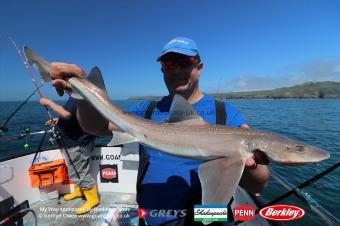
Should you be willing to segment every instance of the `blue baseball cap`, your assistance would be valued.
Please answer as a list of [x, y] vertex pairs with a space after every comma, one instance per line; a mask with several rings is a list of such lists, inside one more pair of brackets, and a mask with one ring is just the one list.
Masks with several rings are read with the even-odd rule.
[[163, 47], [163, 51], [159, 57], [158, 57], [157, 61], [160, 61], [162, 57], [166, 54], [171, 52], [183, 54], [189, 56], [199, 56], [199, 53], [196, 42], [193, 40], [189, 38], [183, 37], [176, 37], [170, 41]]

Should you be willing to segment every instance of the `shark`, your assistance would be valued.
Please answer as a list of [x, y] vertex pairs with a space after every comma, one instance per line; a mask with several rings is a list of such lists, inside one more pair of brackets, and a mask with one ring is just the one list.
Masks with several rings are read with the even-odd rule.
[[[124, 111], [112, 103], [107, 93], [102, 75], [98, 67], [94, 67], [86, 78], [72, 77], [65, 78], [72, 88], [71, 96], [80, 99], [84, 99], [91, 103], [95, 109], [99, 112], [108, 120], [117, 126], [121, 131], [114, 131], [111, 145], [125, 144], [137, 141], [143, 145], [151, 147], [161, 152], [181, 157], [202, 160], [198, 169], [198, 173], [202, 188], [202, 205], [227, 205], [234, 193], [238, 185], [244, 169], [246, 159], [253, 157], [255, 151], [262, 151], [272, 163], [291, 165], [313, 163], [317, 163], [330, 157], [329, 151], [280, 135], [269, 132], [230, 127], [221, 125], [212, 125], [207, 123], [197, 114], [188, 101], [178, 94], [174, 96], [167, 121], [163, 123], [157, 123], [143, 118], [137, 117]], [[26, 46], [22, 48], [28, 64], [36, 68], [44, 82], [52, 81], [49, 73], [50, 63]]]

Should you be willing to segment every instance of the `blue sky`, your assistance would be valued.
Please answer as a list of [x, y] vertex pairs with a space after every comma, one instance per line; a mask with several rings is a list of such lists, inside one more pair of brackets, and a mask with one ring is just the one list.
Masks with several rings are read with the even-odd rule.
[[[7, 37], [11, 36], [19, 46], [27, 45], [49, 61], [60, 61], [78, 64], [88, 72], [93, 66], [99, 66], [103, 72], [109, 94], [112, 99], [122, 99], [138, 95], [163, 95], [168, 94], [156, 59], [165, 43], [177, 36], [187, 36], [196, 40], [204, 63], [204, 69], [201, 75], [200, 87], [205, 92], [259, 90], [293, 85], [308, 81], [340, 81], [340, 1], [293, 0], [279, 1], [275, 0], [205, 1], [201, 0], [193, 1], [166, 0], [162, 1], [105, 0], [87, 1], [66, 0], [56, 1], [32, 1], [2, 0], [0, 6], [0, 100], [23, 100], [31, 93], [34, 87], [21, 61]], [[56, 93], [49, 85], [45, 85], [42, 91], [47, 98], [58, 99]], [[35, 77], [40, 81], [36, 72]]]

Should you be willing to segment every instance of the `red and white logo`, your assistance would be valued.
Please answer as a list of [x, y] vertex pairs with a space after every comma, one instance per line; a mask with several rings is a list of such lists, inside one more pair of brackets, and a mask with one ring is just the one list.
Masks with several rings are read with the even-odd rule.
[[253, 219], [255, 216], [255, 210], [252, 206], [246, 205], [241, 205], [243, 206], [238, 206], [234, 208], [233, 212], [234, 214], [234, 218], [241, 221], [247, 221]]
[[145, 209], [141, 208], [139, 208], [138, 211], [138, 218], [145, 218], [148, 214], [148, 213]]
[[271, 206], [265, 207], [260, 210], [259, 214], [263, 217], [270, 220], [281, 221], [286, 221], [295, 220], [299, 219], [305, 215], [305, 211], [301, 208], [296, 206], [290, 205], [273, 205]]
[[110, 168], [106, 168], [102, 169], [102, 177], [106, 179], [112, 179], [116, 177], [117, 175], [116, 171], [114, 169]]

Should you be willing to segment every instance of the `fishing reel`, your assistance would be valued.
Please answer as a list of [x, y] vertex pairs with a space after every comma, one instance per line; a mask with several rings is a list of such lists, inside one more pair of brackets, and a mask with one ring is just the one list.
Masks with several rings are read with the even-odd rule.
[[8, 127], [7, 127], [4, 125], [0, 125], [0, 133], [7, 132], [8, 131]]
[[58, 131], [53, 127], [52, 131], [49, 135], [49, 140], [52, 145], [59, 142], [57, 141], [62, 138], [61, 137]]
[[24, 127], [22, 133], [25, 134], [29, 134], [30, 132], [30, 127], [26, 127], [25, 129]]
[[30, 127], [25, 127], [27, 128], [23, 128], [22, 134], [19, 136], [24, 137], [26, 137], [26, 142], [23, 146], [25, 150], [28, 150], [29, 148], [28, 140], [27, 138], [30, 133]]

